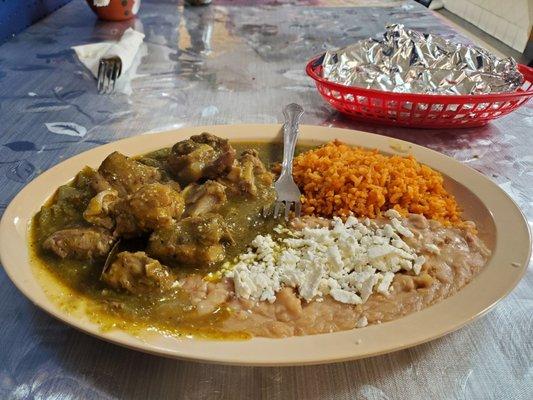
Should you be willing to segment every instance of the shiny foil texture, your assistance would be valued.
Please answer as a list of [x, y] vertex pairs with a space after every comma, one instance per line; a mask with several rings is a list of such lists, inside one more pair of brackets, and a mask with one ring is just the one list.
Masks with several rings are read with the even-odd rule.
[[513, 58], [500, 59], [487, 51], [476, 46], [451, 42], [439, 36], [406, 29], [402, 24], [392, 24], [387, 26], [382, 40], [368, 39], [360, 41], [341, 49], [326, 52], [322, 62], [323, 78], [339, 84], [402, 93], [444, 94], [451, 95], [483, 94], [515, 91], [523, 82], [523, 77], [517, 68], [517, 64]]

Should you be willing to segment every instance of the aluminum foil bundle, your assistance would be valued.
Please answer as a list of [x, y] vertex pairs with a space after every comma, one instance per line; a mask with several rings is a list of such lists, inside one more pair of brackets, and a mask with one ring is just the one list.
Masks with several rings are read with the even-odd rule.
[[446, 94], [454, 95], [483, 94], [514, 91], [523, 83], [523, 75], [518, 71], [516, 62], [511, 58], [500, 59], [487, 51], [476, 46], [451, 42], [439, 36], [407, 29], [398, 23], [387, 26], [382, 40], [366, 39], [341, 49], [327, 52], [322, 62], [324, 79], [345, 85], [404, 93]]

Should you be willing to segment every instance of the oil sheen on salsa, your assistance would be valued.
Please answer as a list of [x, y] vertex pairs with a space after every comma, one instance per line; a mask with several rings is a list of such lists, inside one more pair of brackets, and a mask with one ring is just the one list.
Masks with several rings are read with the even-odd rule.
[[[37, 267], [46, 269], [63, 286], [74, 294], [74, 299], [86, 301], [85, 311], [91, 320], [98, 323], [104, 330], [118, 328], [135, 334], [150, 331], [157, 331], [176, 336], [190, 336], [215, 339], [244, 339], [251, 336], [245, 332], [222, 332], [219, 328], [222, 321], [228, 317], [230, 311], [222, 306], [210, 314], [201, 316], [196, 313], [194, 307], [179, 289], [165, 293], [152, 293], [137, 295], [113, 290], [104, 284], [100, 279], [104, 261], [80, 261], [69, 259], [62, 259], [42, 249], [42, 243], [53, 232], [75, 225], [85, 224], [82, 214], [92, 196], [87, 174], [83, 169], [73, 181], [60, 187], [52, 197], [33, 218], [31, 229], [31, 255]], [[262, 218], [261, 213], [263, 207], [271, 204], [275, 196], [272, 187], [259, 187], [260, 195], [252, 200], [241, 196], [228, 196], [228, 203], [218, 212], [225, 218], [236, 244], [227, 248], [225, 259], [220, 263], [206, 267], [177, 267], [173, 269], [179, 279], [193, 272], [202, 275], [218, 270], [223, 262], [232, 259], [247, 248], [251, 240], [257, 235], [271, 232], [274, 226], [280, 222], [271, 218]], [[256, 149], [264, 163], [268, 166], [280, 161], [283, 147], [277, 143], [245, 142], [231, 143], [238, 152], [251, 148]], [[170, 150], [165, 148], [137, 157], [139, 161], [156, 167]], [[311, 146], [299, 146], [296, 151], [301, 152]]]

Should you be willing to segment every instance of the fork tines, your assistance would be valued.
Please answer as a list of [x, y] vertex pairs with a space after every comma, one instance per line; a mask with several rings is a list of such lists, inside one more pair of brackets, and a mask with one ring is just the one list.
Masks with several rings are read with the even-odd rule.
[[294, 208], [294, 213], [296, 217], [300, 217], [301, 213], [301, 202], [299, 201], [283, 201], [277, 200], [275, 203], [273, 216], [277, 219], [279, 214], [280, 216], [281, 207], [284, 206], [284, 214], [285, 220], [288, 220], [291, 209]]
[[285, 206], [285, 220], [288, 220], [291, 209], [294, 205], [295, 214], [298, 218], [301, 213], [301, 194], [300, 190], [296, 184], [292, 175], [292, 166], [295, 148], [299, 131], [299, 121], [304, 112], [302, 107], [294, 102], [284, 107], [283, 112], [285, 121], [283, 127], [283, 156], [282, 169], [280, 175], [274, 184], [274, 188], [276, 193], [276, 201], [274, 211], [274, 218], [278, 218], [282, 204]]
[[108, 94], [113, 92], [115, 88], [116, 81], [121, 74], [122, 68], [122, 60], [118, 57], [112, 57], [110, 58], [105, 58], [100, 60], [98, 72], [98, 77], [97, 86], [99, 94]]

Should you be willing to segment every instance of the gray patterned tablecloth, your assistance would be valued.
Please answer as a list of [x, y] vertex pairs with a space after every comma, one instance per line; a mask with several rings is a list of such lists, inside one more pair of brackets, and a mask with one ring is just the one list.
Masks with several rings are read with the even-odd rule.
[[[280, 105], [293, 101], [301, 103], [307, 111], [303, 123], [360, 129], [409, 140], [443, 152], [486, 174], [512, 196], [532, 222], [533, 103], [481, 129], [427, 131], [379, 127], [347, 120], [324, 103], [303, 71], [305, 60], [331, 46], [338, 46], [379, 33], [388, 22], [401, 22], [412, 28], [435, 32], [465, 41], [438, 17], [413, 1], [308, 1], [306, 5], [280, 1], [222, 1], [208, 7], [184, 8], [175, 0], [143, 0], [139, 19], [130, 24], [147, 35], [133, 79], [115, 96], [101, 97], [95, 93], [95, 81], [76, 59], [70, 46], [117, 37], [130, 23], [106, 23], [97, 21], [83, 0], [76, 0], [0, 46], [0, 213], [27, 182], [61, 160], [97, 145], [135, 134], [190, 125], [280, 122]], [[117, 347], [80, 333], [49, 317], [26, 300], [0, 270], [0, 399], [289, 399], [533, 399], [533, 273], [531, 268], [515, 290], [488, 315], [446, 337], [404, 351], [360, 361], [321, 366], [281, 368], [249, 368], [206, 365], [160, 358]]]

